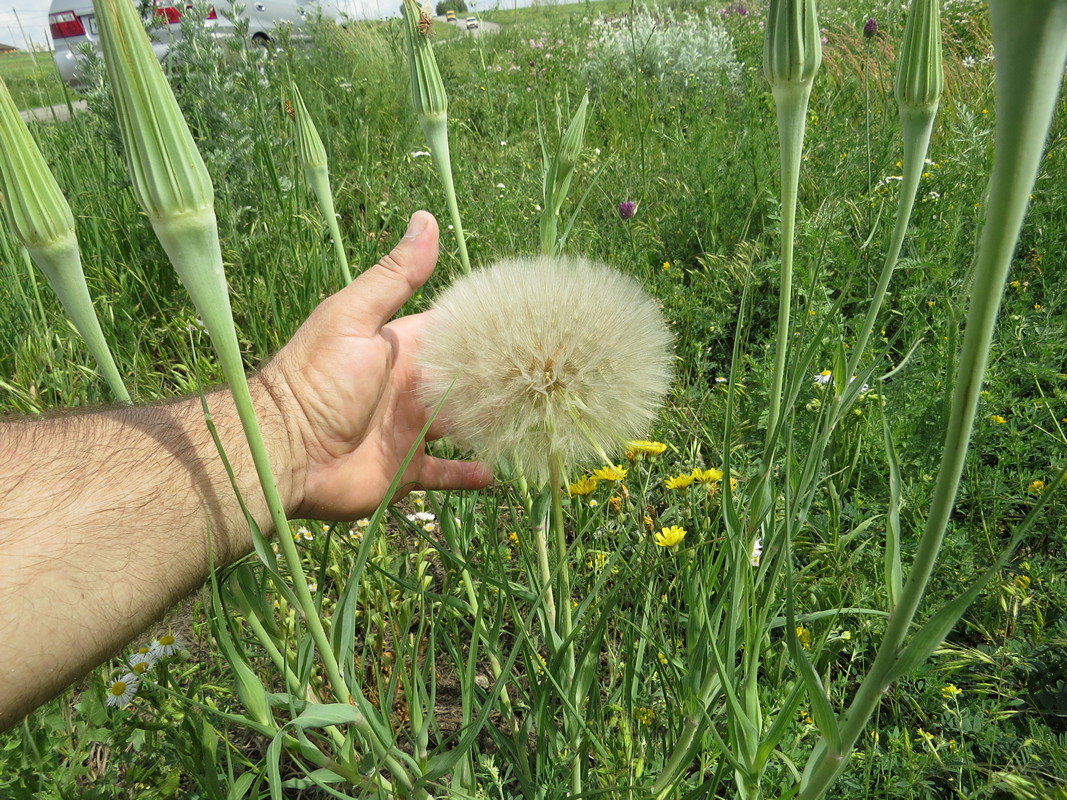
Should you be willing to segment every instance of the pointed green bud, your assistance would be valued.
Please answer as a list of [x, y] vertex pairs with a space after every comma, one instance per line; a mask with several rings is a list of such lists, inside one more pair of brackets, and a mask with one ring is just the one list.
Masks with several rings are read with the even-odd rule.
[[575, 113], [562, 138], [560, 146], [557, 172], [573, 170], [577, 163], [583, 146], [587, 122], [587, 114], [589, 98], [587, 91], [580, 105]]
[[814, 0], [771, 0], [767, 16], [764, 55], [764, 73], [772, 88], [811, 83], [822, 61], [821, 38]]
[[0, 190], [6, 198], [4, 205], [10, 228], [19, 243], [28, 248], [48, 247], [74, 238], [74, 220], [68, 204], [41, 153], [22, 119], [4, 82], [0, 79], [0, 174]]
[[898, 55], [895, 91], [897, 101], [902, 109], [924, 109], [935, 108], [939, 102], [943, 84], [941, 33], [938, 0], [913, 0], [906, 23], [901, 47]]
[[305, 170], [327, 169], [327, 156], [320, 137], [312, 119], [306, 108], [298, 88], [295, 83], [290, 83], [290, 89], [292, 96], [292, 113], [297, 129], [297, 142], [301, 167]]
[[101, 374], [119, 400], [128, 403], [130, 399], [97, 319], [85, 279], [71, 210], [59, 186], [18, 111], [4, 83], [0, 79], [0, 200], [15, 240], [25, 248], [31, 259], [44, 274], [97, 363]]
[[133, 4], [127, 0], [94, 0], [94, 8], [111, 91], [114, 97], [119, 127], [135, 195], [153, 223], [157, 220], [212, 208], [213, 191], [209, 175], [186, 124]]
[[327, 223], [334, 246], [334, 258], [343, 279], [346, 284], [351, 282], [352, 278], [339, 228], [329, 177], [328, 161], [325, 149], [312, 119], [308, 112], [298, 88], [292, 81], [290, 87], [292, 95], [292, 115], [297, 127], [297, 142], [300, 162], [305, 178], [316, 197]]
[[[234, 330], [217, 229], [211, 180], [133, 4], [126, 0], [94, 0], [94, 8], [110, 87], [133, 189], [170, 261], [193, 300], [217, 348], [225, 348], [227, 359]], [[224, 369], [236, 369], [236, 365], [224, 365]]]
[[412, 99], [416, 113], [421, 121], [427, 118], [445, 117], [447, 113], [447, 96], [429, 37], [429, 27], [431, 20], [428, 13], [419, 6], [415, 0], [403, 0], [403, 11], [408, 49]]

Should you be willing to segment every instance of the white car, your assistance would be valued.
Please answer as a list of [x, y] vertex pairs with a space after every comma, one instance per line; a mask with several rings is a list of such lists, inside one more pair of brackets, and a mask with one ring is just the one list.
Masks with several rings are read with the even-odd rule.
[[479, 28], [479, 20], [475, 17], [467, 17], [466, 20], [466, 29], [470, 30]]
[[[79, 67], [83, 57], [81, 44], [90, 43], [99, 51], [99, 39], [91, 0], [51, 0], [48, 19], [54, 46], [54, 57], [62, 79], [71, 85], [80, 83]], [[295, 33], [308, 19], [320, 14], [336, 21], [341, 16], [337, 7], [318, 0], [248, 0], [240, 14], [249, 21], [248, 35], [253, 41], [265, 44], [270, 42], [274, 28], [279, 25], [292, 25]], [[158, 22], [150, 26], [150, 34], [157, 57], [161, 59], [167, 54], [172, 43], [181, 36], [180, 23], [183, 14], [194, 7], [183, 0], [149, 0], [137, 4], [144, 18], [153, 12]], [[234, 33], [232, 6], [225, 0], [216, 0], [216, 5], [209, 8], [204, 23], [214, 35], [227, 36]]]

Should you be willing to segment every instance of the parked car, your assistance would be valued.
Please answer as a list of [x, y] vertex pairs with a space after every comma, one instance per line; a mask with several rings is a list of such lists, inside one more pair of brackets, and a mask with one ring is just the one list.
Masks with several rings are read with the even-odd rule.
[[466, 27], [468, 30], [475, 29], [479, 28], [479, 20], [475, 17], [467, 17], [466, 20]]
[[[54, 57], [62, 79], [68, 83], [77, 85], [80, 81], [79, 67], [84, 59], [81, 44], [90, 43], [99, 51], [99, 39], [91, 0], [51, 0], [48, 19], [54, 46]], [[254, 41], [265, 45], [270, 42], [274, 28], [279, 25], [292, 25], [297, 38], [306, 21], [319, 14], [335, 20], [341, 16], [337, 7], [318, 0], [248, 0], [240, 14], [249, 21], [248, 36]], [[163, 60], [172, 45], [181, 35], [181, 18], [194, 6], [184, 0], [149, 0], [140, 3], [130, 0], [137, 4], [147, 22], [156, 17], [157, 23], [148, 27], [157, 57]], [[214, 35], [227, 36], [234, 34], [234, 12], [228, 0], [216, 0], [216, 4], [208, 9], [204, 23]]]

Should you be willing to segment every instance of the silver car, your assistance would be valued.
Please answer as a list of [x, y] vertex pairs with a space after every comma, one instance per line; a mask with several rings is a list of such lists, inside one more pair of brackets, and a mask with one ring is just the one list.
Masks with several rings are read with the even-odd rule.
[[[82, 45], [90, 42], [99, 52], [99, 39], [91, 0], [51, 0], [48, 19], [54, 46], [54, 57], [62, 79], [71, 84], [81, 83], [79, 69], [84, 58]], [[319, 14], [336, 21], [341, 15], [337, 7], [318, 0], [250, 0], [241, 11], [241, 17], [248, 19], [248, 35], [253, 41], [266, 44], [270, 41], [274, 28], [279, 25], [292, 26], [296, 37], [307, 20]], [[181, 34], [180, 23], [183, 15], [194, 7], [183, 0], [148, 0], [138, 4], [142, 17], [155, 23], [148, 26], [157, 58], [162, 59]], [[235, 13], [229, 2], [219, 0], [219, 4], [208, 9], [204, 23], [216, 35], [224, 36], [233, 35]]]

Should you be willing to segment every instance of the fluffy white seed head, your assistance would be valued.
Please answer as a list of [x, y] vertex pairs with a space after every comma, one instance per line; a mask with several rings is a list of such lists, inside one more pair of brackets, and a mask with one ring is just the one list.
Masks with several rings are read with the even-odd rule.
[[550, 455], [557, 454], [568, 467], [614, 454], [628, 441], [646, 435], [668, 389], [672, 373], [671, 336], [654, 301], [634, 279], [608, 267], [580, 259], [543, 257], [508, 260], [459, 278], [435, 302], [419, 353], [423, 400], [433, 408], [444, 398], [441, 416], [454, 442], [490, 462], [507, 455], [530, 481], [547, 481]]

